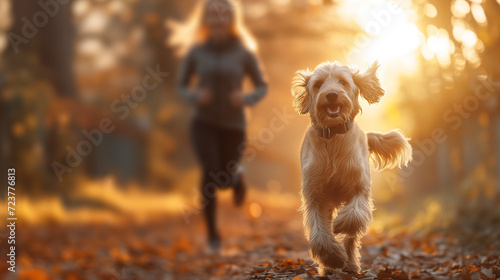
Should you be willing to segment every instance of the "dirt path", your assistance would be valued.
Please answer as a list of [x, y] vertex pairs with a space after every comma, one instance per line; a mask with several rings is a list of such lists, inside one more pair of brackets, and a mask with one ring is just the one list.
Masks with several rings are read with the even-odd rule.
[[[300, 213], [293, 207], [288, 208], [267, 206], [260, 209], [263, 213], [257, 218], [252, 218], [252, 213], [236, 209], [227, 203], [219, 208], [221, 229], [224, 240], [222, 254], [218, 256], [204, 254], [204, 225], [199, 215], [192, 216], [188, 224], [180, 215], [152, 218], [142, 221], [131, 221], [113, 225], [64, 225], [56, 223], [49, 223], [42, 225], [19, 225], [18, 268], [17, 276], [11, 273], [1, 275], [0, 279], [45, 280], [113, 279], [120, 280], [215, 279], [319, 279], [307, 251], [307, 244], [303, 236]], [[498, 247], [490, 246], [475, 254], [463, 251], [455, 239], [439, 234], [426, 235], [415, 233], [388, 234], [372, 232], [363, 239], [362, 257], [362, 268], [364, 272], [360, 275], [341, 274], [330, 276], [326, 279], [500, 279], [500, 251]], [[0, 263], [1, 271], [6, 271], [6, 263]]]

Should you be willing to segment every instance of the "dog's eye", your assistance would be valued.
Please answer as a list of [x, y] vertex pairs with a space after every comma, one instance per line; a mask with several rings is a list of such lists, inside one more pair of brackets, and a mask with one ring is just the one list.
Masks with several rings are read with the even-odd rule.
[[313, 86], [314, 90], [318, 90], [320, 89], [322, 84], [323, 84], [322, 82], [318, 81], [319, 82], [315, 82]]
[[318, 82], [320, 81], [316, 82], [313, 84], [313, 88], [316, 90], [319, 90], [321, 88], [322, 82]]
[[343, 86], [347, 85], [347, 82], [345, 80], [341, 79], [340, 78], [339, 83]]

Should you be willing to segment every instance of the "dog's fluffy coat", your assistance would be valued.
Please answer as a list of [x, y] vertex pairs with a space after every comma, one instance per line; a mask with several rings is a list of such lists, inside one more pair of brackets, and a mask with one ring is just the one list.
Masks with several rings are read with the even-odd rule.
[[[302, 201], [303, 221], [311, 255], [319, 265], [319, 273], [323, 275], [336, 269], [342, 269], [353, 272], [360, 272], [360, 259], [359, 250], [361, 237], [366, 233], [368, 225], [372, 219], [372, 205], [369, 157], [378, 169], [390, 168], [407, 164], [411, 159], [411, 147], [406, 139], [400, 132], [395, 130], [385, 134], [374, 132], [364, 133], [354, 122], [354, 118], [362, 111], [358, 100], [359, 95], [372, 104], [378, 102], [385, 92], [381, 85], [376, 73], [379, 66], [376, 62], [364, 72], [352, 67], [343, 66], [335, 62], [326, 62], [317, 66], [314, 71], [304, 70], [296, 72], [292, 85], [292, 92], [296, 111], [301, 114], [310, 114], [311, 126], [306, 132], [301, 151], [302, 177]], [[330, 139], [321, 138], [317, 133], [316, 127], [332, 127], [344, 123], [349, 120], [353, 122], [351, 130], [344, 134], [338, 134]], [[325, 95], [329, 92], [334, 92], [339, 95], [333, 102]], [[345, 234], [342, 245], [335, 234]], [[331, 116], [332, 110], [339, 111], [338, 115]]]

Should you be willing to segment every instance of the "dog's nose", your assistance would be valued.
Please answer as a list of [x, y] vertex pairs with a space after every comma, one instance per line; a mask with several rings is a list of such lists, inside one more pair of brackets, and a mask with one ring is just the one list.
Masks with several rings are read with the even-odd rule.
[[333, 102], [337, 100], [338, 98], [338, 93], [335, 91], [331, 91], [326, 93], [326, 97], [329, 102]]

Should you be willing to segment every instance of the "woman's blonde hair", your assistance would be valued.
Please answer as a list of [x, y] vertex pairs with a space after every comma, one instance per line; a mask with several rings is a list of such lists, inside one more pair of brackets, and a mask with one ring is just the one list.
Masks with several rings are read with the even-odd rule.
[[243, 23], [243, 17], [241, 7], [239, 3], [233, 0], [201, 0], [195, 8], [189, 17], [185, 22], [180, 22], [173, 20], [167, 20], [167, 27], [171, 32], [170, 36], [167, 40], [168, 45], [175, 47], [177, 55], [183, 55], [189, 50], [192, 45], [204, 42], [209, 37], [209, 30], [204, 24], [203, 20], [206, 13], [209, 8], [214, 9], [221, 17], [228, 16], [231, 21], [230, 32], [232, 36], [239, 38], [245, 47], [249, 50], [254, 52], [258, 49], [256, 43], [249, 31], [245, 27]]

